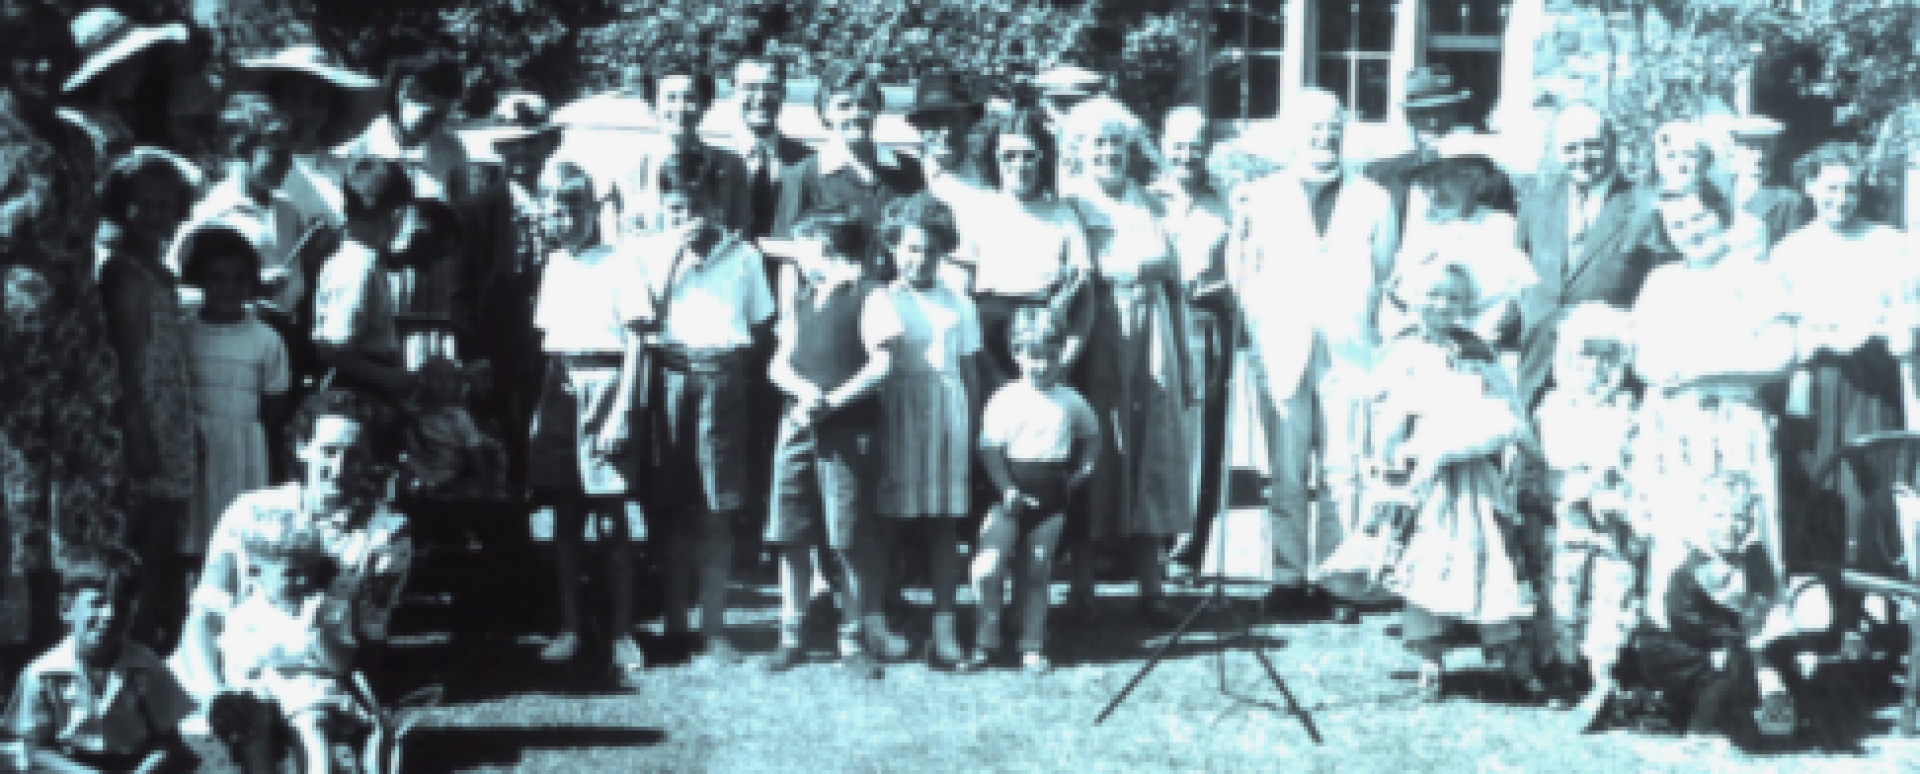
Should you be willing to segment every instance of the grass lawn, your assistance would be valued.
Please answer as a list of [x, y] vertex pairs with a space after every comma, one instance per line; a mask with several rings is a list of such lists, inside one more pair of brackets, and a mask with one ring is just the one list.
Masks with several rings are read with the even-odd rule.
[[[1425, 707], [1411, 700], [1413, 661], [1392, 636], [1393, 614], [1367, 615], [1359, 626], [1269, 620], [1256, 629], [1295, 695], [1308, 707], [1326, 743], [1315, 746], [1249, 654], [1229, 650], [1224, 667], [1231, 691], [1275, 708], [1239, 703], [1216, 692], [1217, 656], [1226, 616], [1211, 615], [1103, 726], [1091, 722], [1160, 639], [1121, 616], [1127, 599], [1107, 598], [1108, 622], [1058, 635], [1052, 647], [1060, 668], [1037, 678], [1011, 669], [967, 676], [936, 672], [918, 664], [894, 665], [880, 682], [857, 681], [826, 661], [780, 675], [764, 674], [754, 662], [715, 671], [669, 660], [650, 669], [639, 690], [621, 691], [599, 676], [544, 667], [536, 659], [538, 638], [507, 635], [450, 654], [441, 648], [402, 649], [394, 661], [412, 680], [445, 682], [450, 702], [430, 712], [409, 743], [409, 770], [426, 771], [1274, 771], [1920, 771], [1920, 745], [1887, 738], [1887, 711], [1865, 720], [1857, 750], [1759, 755], [1691, 748], [1679, 740], [1620, 731], [1584, 737], [1565, 727], [1564, 715], [1544, 709], [1504, 705], [1469, 650], [1454, 656], [1450, 703]], [[741, 587], [735, 593], [737, 641], [755, 658], [772, 648], [774, 599], [767, 587]]]

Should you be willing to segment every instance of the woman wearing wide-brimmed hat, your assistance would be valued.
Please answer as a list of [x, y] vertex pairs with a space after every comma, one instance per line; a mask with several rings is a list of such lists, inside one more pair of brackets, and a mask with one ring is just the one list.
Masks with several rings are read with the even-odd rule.
[[70, 22], [71, 34], [79, 63], [61, 85], [65, 105], [58, 116], [87, 139], [93, 151], [94, 164], [103, 168], [117, 153], [136, 143], [171, 145], [171, 122], [182, 106], [175, 97], [193, 97], [187, 77], [200, 74], [199, 68], [189, 65], [192, 37], [186, 25], [175, 23], [148, 26], [137, 24], [120, 12], [104, 6], [81, 12]]
[[362, 134], [382, 110], [384, 94], [377, 79], [341, 66], [327, 51], [316, 46], [300, 45], [279, 50], [271, 55], [239, 61], [230, 84], [232, 90], [257, 90], [265, 94], [294, 121], [293, 143], [297, 151], [303, 154], [333, 148]]

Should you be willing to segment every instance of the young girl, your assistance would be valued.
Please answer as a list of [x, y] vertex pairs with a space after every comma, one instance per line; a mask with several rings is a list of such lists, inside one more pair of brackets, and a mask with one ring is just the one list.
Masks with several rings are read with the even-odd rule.
[[[1406, 599], [1402, 636], [1421, 659], [1420, 692], [1429, 702], [1440, 699], [1446, 633], [1456, 623], [1474, 627], [1487, 654], [1501, 660], [1524, 693], [1538, 693], [1538, 682], [1519, 648], [1523, 625], [1534, 615], [1535, 603], [1519, 558], [1518, 511], [1499, 465], [1499, 454], [1511, 444], [1531, 441], [1510, 386], [1484, 343], [1464, 328], [1466, 316], [1477, 300], [1471, 275], [1457, 264], [1419, 266], [1403, 275], [1396, 292], [1418, 315], [1418, 325], [1384, 347], [1372, 396], [1374, 434], [1372, 455], [1382, 469], [1370, 495], [1399, 501], [1400, 507], [1377, 505], [1366, 530], [1394, 529], [1400, 549], [1386, 559], [1387, 586]], [[1322, 567], [1328, 575], [1358, 568], [1338, 550]], [[1379, 523], [1391, 513], [1405, 516], [1397, 525]]]
[[265, 426], [287, 420], [285, 401], [290, 379], [286, 349], [278, 334], [248, 312], [247, 304], [260, 295], [260, 257], [254, 246], [260, 225], [241, 216], [218, 219], [183, 237], [182, 279], [200, 289], [203, 298], [197, 319], [188, 326], [189, 348], [194, 377], [196, 416], [203, 457], [192, 510], [182, 536], [202, 556], [220, 516], [238, 495], [269, 485], [269, 456]]
[[1638, 400], [1627, 380], [1634, 340], [1629, 313], [1598, 302], [1576, 306], [1559, 324], [1554, 387], [1544, 397], [1535, 417], [1547, 469], [1546, 493], [1552, 503], [1555, 522], [1549, 600], [1554, 625], [1548, 662], [1556, 701], [1566, 699], [1573, 688], [1576, 666], [1585, 660], [1594, 688], [1580, 707], [1589, 724], [1613, 692], [1613, 668], [1637, 620], [1638, 546], [1628, 479], [1629, 451], [1635, 430]]
[[634, 577], [625, 509], [633, 494], [630, 478], [635, 472], [632, 424], [636, 405], [646, 398], [635, 393], [644, 365], [639, 324], [653, 318], [653, 308], [634, 259], [599, 243], [595, 215], [598, 203], [592, 179], [577, 165], [562, 162], [552, 169], [546, 187], [549, 235], [555, 250], [546, 262], [534, 319], [543, 336], [543, 350], [564, 367], [567, 388], [576, 403], [578, 487], [554, 509], [554, 536], [563, 630], [546, 647], [541, 656], [551, 662], [571, 661], [579, 649], [584, 623], [578, 588], [584, 527], [591, 515], [606, 557], [606, 581], [610, 606], [605, 633], [611, 642], [615, 670], [625, 680], [644, 667], [644, 656], [632, 636]]
[[[882, 470], [879, 477], [878, 513], [908, 527], [916, 519], [927, 528], [929, 551], [928, 571], [934, 606], [930, 659], [938, 664], [955, 665], [966, 656], [955, 634], [957, 519], [968, 514], [974, 398], [979, 389], [980, 324], [970, 298], [936, 281], [941, 261], [952, 254], [958, 240], [949, 207], [934, 200], [917, 197], [891, 213], [882, 235], [901, 276], [882, 293], [893, 305], [904, 331], [894, 348], [894, 364], [882, 393]], [[894, 524], [883, 518], [876, 536], [881, 554], [892, 554]], [[891, 598], [889, 591], [876, 589], [879, 599]]]
[[122, 405], [127, 464], [135, 486], [143, 496], [142, 510], [129, 520], [130, 538], [146, 559], [155, 592], [135, 625], [135, 637], [152, 637], [157, 620], [177, 620], [184, 612], [186, 565], [177, 558], [204, 550], [179, 534], [188, 517], [196, 482], [198, 453], [194, 423], [192, 372], [188, 357], [188, 319], [181, 305], [176, 276], [161, 262], [167, 243], [186, 215], [201, 176], [187, 161], [159, 148], [137, 148], [113, 164], [101, 185], [102, 220], [95, 241], [101, 291], [107, 306], [110, 340], [118, 355], [125, 399]]
[[[336, 568], [321, 533], [297, 514], [283, 513], [248, 525], [239, 538], [251, 556], [253, 575], [248, 592], [230, 612], [218, 640], [221, 670], [227, 688], [248, 692], [271, 704], [291, 727], [305, 758], [305, 772], [333, 771], [334, 744], [345, 741], [331, 733], [334, 719], [346, 719], [378, 734], [372, 698], [351, 677], [351, 664], [356, 642], [346, 604], [327, 593], [328, 579]], [[380, 771], [377, 758], [369, 757], [367, 772]], [[379, 750], [379, 744], [368, 744], [367, 751]]]
[[883, 415], [871, 396], [886, 381], [903, 328], [892, 304], [863, 266], [867, 231], [848, 211], [815, 214], [794, 230], [799, 238], [820, 243], [823, 255], [783, 272], [779, 345], [771, 369], [772, 380], [790, 397], [775, 456], [775, 497], [766, 532], [766, 542], [779, 546], [782, 595], [781, 643], [768, 668], [781, 672], [799, 662], [802, 614], [813, 588], [812, 559], [814, 549], [833, 557], [834, 570], [845, 578], [840, 650], [846, 667], [869, 677], [879, 676], [873, 654], [898, 652], [873, 589], [885, 572], [888, 555], [877, 550], [868, 497], [873, 478], [874, 432]]
[[1092, 477], [1102, 443], [1099, 423], [1088, 403], [1062, 381], [1060, 353], [1064, 331], [1049, 315], [1018, 318], [1011, 332], [1011, 348], [1022, 377], [999, 390], [988, 403], [981, 421], [980, 452], [985, 468], [1000, 498], [981, 528], [971, 579], [979, 606], [975, 646], [961, 666], [969, 671], [983, 668], [1002, 647], [1002, 614], [1009, 570], [1014, 576], [1013, 596], [1019, 620], [1018, 646], [1024, 669], [1038, 674], [1052, 669], [1044, 648], [1054, 553], [1065, 525], [1067, 501]]

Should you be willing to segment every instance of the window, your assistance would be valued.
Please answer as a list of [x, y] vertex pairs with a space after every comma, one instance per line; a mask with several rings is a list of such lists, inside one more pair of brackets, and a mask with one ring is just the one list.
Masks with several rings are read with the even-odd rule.
[[1243, 120], [1271, 118], [1278, 112], [1283, 63], [1285, 2], [1281, 0], [1220, 0], [1211, 9], [1213, 36], [1211, 41], [1217, 64], [1209, 75], [1209, 103], [1214, 118]]
[[1394, 32], [1394, 0], [1332, 0], [1318, 5], [1315, 40], [1319, 43], [1312, 82], [1340, 96], [1355, 118], [1367, 121], [1385, 121], [1390, 114], [1391, 61]]

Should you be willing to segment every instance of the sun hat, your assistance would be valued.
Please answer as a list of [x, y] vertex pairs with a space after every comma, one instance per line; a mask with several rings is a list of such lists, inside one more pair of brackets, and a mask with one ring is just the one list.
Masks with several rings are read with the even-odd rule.
[[1736, 140], [1762, 140], [1776, 138], [1784, 132], [1785, 126], [1782, 122], [1765, 116], [1754, 115], [1724, 118], [1723, 124], [1725, 132]]
[[1416, 68], [1409, 75], [1406, 82], [1407, 94], [1402, 104], [1403, 108], [1412, 110], [1437, 108], [1457, 104], [1465, 101], [1471, 97], [1471, 90], [1457, 88], [1451, 75], [1445, 68], [1430, 65]]
[[[384, 93], [378, 80], [343, 66], [323, 48], [310, 45], [298, 45], [282, 49], [269, 56], [244, 60], [238, 64], [230, 89], [266, 88], [285, 79], [305, 78], [323, 85], [331, 96], [324, 126], [313, 133], [308, 143], [315, 148], [331, 148], [352, 139], [364, 131], [384, 107]], [[290, 116], [297, 123], [305, 123], [316, 118], [309, 116]]]
[[63, 85], [63, 92], [71, 93], [86, 85], [113, 67], [166, 43], [185, 45], [189, 39], [188, 28], [178, 23], [149, 26], [135, 24], [123, 14], [110, 8], [96, 7], [83, 12], [74, 18], [70, 27], [76, 50], [80, 53], [81, 64]]
[[548, 102], [540, 95], [529, 92], [511, 92], [502, 96], [495, 110], [489, 119], [470, 128], [474, 141], [495, 145], [528, 141], [560, 132], [563, 127], [553, 121], [553, 112]]

